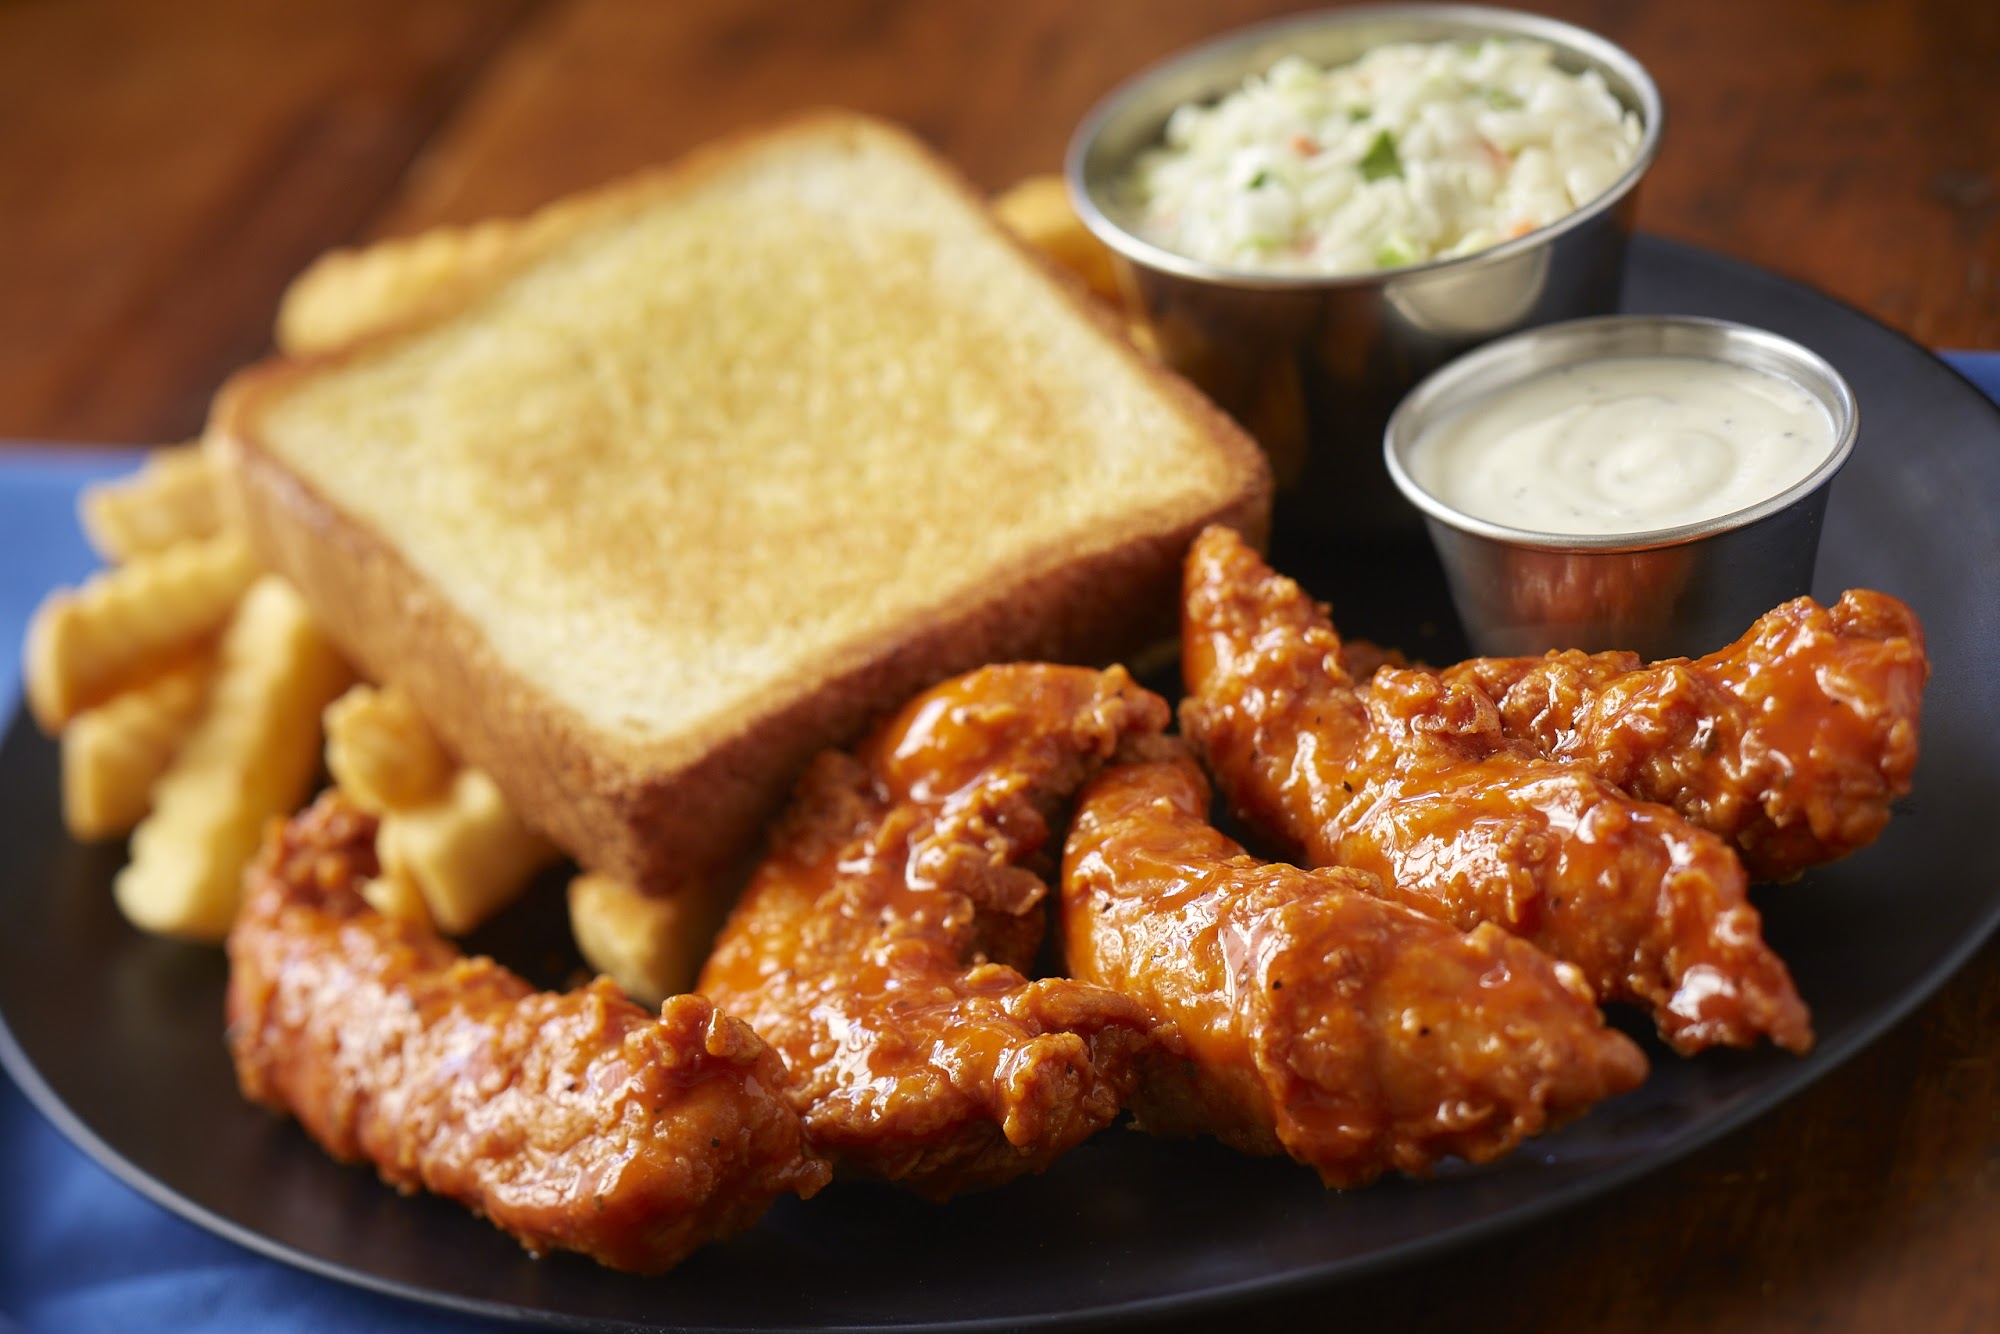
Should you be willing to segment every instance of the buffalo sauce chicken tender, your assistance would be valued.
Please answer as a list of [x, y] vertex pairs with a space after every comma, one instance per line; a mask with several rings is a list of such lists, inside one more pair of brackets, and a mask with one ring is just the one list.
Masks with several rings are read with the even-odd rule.
[[1047, 885], [1034, 870], [1054, 848], [1055, 822], [1075, 790], [1128, 739], [1159, 732], [1168, 708], [1123, 672], [1024, 663], [984, 668], [921, 693], [852, 753], [826, 752], [809, 769], [765, 859], [730, 918], [700, 979], [700, 990], [749, 1022], [784, 1055], [793, 1076], [792, 1096], [814, 1145], [850, 1173], [887, 1179], [934, 1199], [1032, 1174], [1116, 1118], [1132, 1085], [1134, 1060], [1153, 1040], [1154, 1023], [1138, 1003], [1109, 989], [1060, 977], [1028, 978], [1045, 926]]
[[1134, 996], [1178, 1030], [1186, 1056], [1148, 1063], [1131, 1102], [1144, 1128], [1165, 1135], [1209, 1133], [1248, 1153], [1287, 1153], [1335, 1188], [1361, 1185], [1388, 1171], [1424, 1174], [1449, 1155], [1486, 1162], [1641, 1081], [1647, 1066], [1637, 1046], [1605, 1024], [1578, 972], [1488, 924], [1465, 933], [1378, 897], [1373, 876], [1343, 867], [1313, 871], [1259, 861], [1207, 822], [1211, 792], [1189, 753], [1162, 744], [1147, 761], [1107, 769], [1085, 788], [1064, 856], [1062, 914], [1066, 961], [1075, 976]]
[[784, 1100], [785, 1067], [749, 1029], [697, 996], [676, 996], [656, 1015], [630, 1002], [606, 979], [567, 993], [543, 993], [487, 958], [468, 958], [432, 931], [370, 910], [358, 888], [377, 872], [375, 819], [331, 793], [272, 836], [248, 875], [246, 902], [229, 939], [228, 1033], [244, 1095], [294, 1117], [338, 1160], [373, 1162], [385, 1180], [404, 1190], [424, 1189], [468, 1205], [537, 1254], [556, 1249], [579, 1251], [612, 1268], [659, 1273], [703, 1243], [748, 1228], [782, 1194], [812, 1195], [828, 1180], [828, 1167], [805, 1150], [799, 1120]]

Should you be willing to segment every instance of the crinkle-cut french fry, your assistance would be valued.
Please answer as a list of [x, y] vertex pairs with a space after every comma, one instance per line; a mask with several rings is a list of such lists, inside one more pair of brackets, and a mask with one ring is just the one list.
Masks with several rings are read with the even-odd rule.
[[516, 220], [496, 220], [469, 227], [441, 227], [411, 237], [386, 240], [360, 249], [334, 250], [322, 256], [291, 283], [282, 300], [276, 326], [276, 340], [282, 351], [295, 356], [338, 348], [367, 333], [394, 324], [494, 268], [513, 254], [528, 223]]
[[63, 818], [70, 835], [82, 841], [115, 837], [129, 832], [150, 809], [150, 792], [201, 717], [214, 673], [213, 656], [205, 654], [75, 717], [60, 735]]
[[587, 965], [610, 977], [635, 1000], [655, 1007], [668, 997], [690, 991], [727, 910], [727, 899], [718, 886], [705, 882], [686, 885], [671, 894], [649, 895], [619, 879], [588, 871], [571, 880], [567, 893], [572, 934]]
[[154, 450], [137, 473], [84, 488], [77, 507], [82, 528], [91, 545], [106, 562], [121, 563], [190, 540], [214, 536], [225, 524], [215, 467], [196, 442]]
[[1162, 352], [1158, 336], [1153, 327], [1142, 318], [1134, 317], [1127, 321], [1125, 330], [1128, 338], [1139, 352], [1149, 358], [1156, 361], [1162, 359]]
[[405, 877], [379, 875], [361, 884], [359, 891], [363, 899], [377, 912], [429, 929], [434, 927], [427, 905], [419, 888]]
[[516, 897], [536, 872], [556, 858], [556, 848], [517, 820], [493, 781], [478, 770], [463, 767], [455, 772], [443, 798], [421, 807], [390, 809], [381, 817], [377, 846], [384, 876], [407, 880], [420, 891], [438, 930], [454, 936], [471, 930]]
[[1113, 252], [1093, 235], [1072, 207], [1063, 178], [1055, 175], [1038, 175], [1022, 180], [993, 199], [992, 210], [1009, 229], [1084, 282], [1093, 293], [1122, 308], [1125, 303]]
[[395, 686], [376, 687], [360, 684], [351, 688], [327, 707], [324, 718], [327, 766], [337, 785], [358, 805], [373, 814], [425, 805], [445, 797], [456, 767], [408, 696]]
[[206, 941], [222, 939], [239, 904], [241, 876], [267, 820], [294, 810], [307, 794], [318, 767], [321, 709], [353, 680], [348, 666], [316, 628], [300, 597], [272, 575], [253, 584], [224, 635], [207, 711], [152, 792], [153, 810], [132, 833], [130, 862], [113, 881], [116, 900], [130, 922], [149, 932]]
[[78, 590], [59, 590], [49, 595], [36, 611], [24, 643], [24, 674], [30, 711], [45, 731], [53, 734], [77, 714], [192, 657], [222, 627], [257, 574], [257, 565], [242, 535], [226, 531], [210, 538], [181, 543], [93, 576]]
[[491, 780], [478, 771], [456, 768], [408, 697], [396, 688], [356, 685], [325, 708], [326, 762], [338, 786], [359, 805], [381, 817], [377, 845], [383, 873], [363, 891], [373, 905], [392, 915], [431, 922], [448, 934], [468, 932], [516, 896], [539, 868], [555, 858], [555, 848], [520, 824]]

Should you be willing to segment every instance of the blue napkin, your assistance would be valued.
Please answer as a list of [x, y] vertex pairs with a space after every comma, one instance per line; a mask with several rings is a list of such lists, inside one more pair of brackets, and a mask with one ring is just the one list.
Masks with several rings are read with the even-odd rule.
[[1996, 403], [2000, 403], [2000, 352], [1947, 351], [1938, 354], [1943, 360], [1971, 382]]
[[[124, 1185], [60, 1136], [6, 1076], [0, 1076], [0, 1334], [16, 1331], [294, 1331], [299, 1332], [486, 1330], [494, 1325], [331, 1282], [261, 1257], [190, 1224]], [[18, 692], [18, 649], [28, 618], [47, 589], [79, 581], [99, 564], [76, 526], [75, 500], [82, 485], [133, 469], [142, 456], [138, 450], [0, 450], [0, 726], [10, 720]], [[10, 885], [0, 892], [34, 892], [31, 886]]]
[[[75, 1149], [32, 1109], [11, 1081], [0, 1077], [0, 1331], [258, 1330], [307, 1332], [473, 1330], [493, 1328], [487, 1323], [351, 1288], [262, 1258], [197, 1228], [134, 1192]], [[132, 451], [0, 452], [0, 711], [0, 719], [17, 695], [17, 656], [13, 650], [36, 603], [49, 587], [77, 581], [96, 564], [75, 526], [74, 499], [82, 484], [132, 468], [139, 456]], [[2000, 353], [1947, 353], [1946, 361], [2000, 403]]]

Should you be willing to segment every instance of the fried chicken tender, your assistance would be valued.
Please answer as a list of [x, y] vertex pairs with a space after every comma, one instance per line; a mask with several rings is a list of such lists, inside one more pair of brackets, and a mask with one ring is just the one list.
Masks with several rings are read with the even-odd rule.
[[384, 1179], [404, 1191], [427, 1190], [470, 1205], [536, 1255], [554, 1249], [578, 1250], [613, 1268], [654, 1273], [671, 1267], [702, 1243], [746, 1229], [783, 1193], [811, 1196], [827, 1181], [830, 1168], [805, 1150], [801, 1124], [783, 1097], [784, 1066], [750, 1029], [697, 996], [675, 997], [656, 1016], [627, 1001], [607, 979], [565, 994], [539, 992], [489, 959], [465, 957], [431, 931], [373, 912], [358, 895], [359, 884], [376, 873], [375, 818], [330, 795], [272, 835], [248, 874], [247, 900], [229, 938], [229, 1042], [245, 1096], [292, 1115], [334, 1158], [374, 1163]]
[[1340, 640], [1322, 610], [1292, 581], [1275, 574], [1234, 534], [1210, 528], [1189, 552], [1184, 608], [1183, 663], [1188, 692], [1180, 722], [1232, 803], [1250, 824], [1315, 866], [1352, 866], [1378, 876], [1388, 896], [1464, 930], [1488, 920], [1579, 967], [1600, 998], [1633, 1000], [1650, 1007], [1663, 1038], [1684, 1054], [1713, 1045], [1750, 1046], [1761, 1034], [1796, 1052], [1811, 1047], [1809, 1016], [1781, 960], [1764, 943], [1741, 863], [1726, 843], [1662, 805], [1636, 800], [1577, 762], [1550, 759], [1503, 733], [1496, 707], [1483, 690], [1424, 670], [1384, 666], [1358, 687], [1342, 667]]
[[810, 768], [765, 860], [721, 934], [698, 989], [747, 1021], [786, 1059], [811, 1143], [845, 1172], [890, 1179], [935, 1199], [1036, 1171], [1116, 1117], [1132, 1084], [1134, 1056], [1150, 1043], [1153, 1023], [1141, 1005], [1107, 989], [1063, 978], [1026, 979], [1045, 928], [1046, 882], [1033, 870], [1060, 808], [1128, 736], [1160, 733], [1170, 717], [1166, 702], [1136, 686], [1124, 671], [1023, 664], [982, 669], [919, 695], [851, 756], [829, 751]]
[[1285, 1153], [1316, 1170], [1329, 1187], [1357, 1187], [1391, 1170], [1421, 1175], [1448, 1155], [1485, 1162], [1642, 1080], [1648, 1067], [1636, 1044], [1605, 1024], [1579, 971], [1484, 922], [1467, 934], [1381, 897], [1372, 875], [1351, 869], [1308, 870], [1257, 861], [1208, 823], [1209, 786], [1186, 751], [1108, 769], [1087, 785], [1066, 847], [1060, 920], [1072, 975], [1124, 991], [1176, 1025], [1188, 1058], [1152, 1062], [1131, 1103], [1144, 1128], [1163, 1134], [1209, 1133], [1248, 1153]]
[[1479, 658], [1443, 670], [1446, 681], [1474, 684], [1497, 702], [1502, 729], [1555, 759], [1576, 761], [1641, 799], [1671, 805], [1689, 820], [1733, 842], [1754, 878], [1786, 879], [1873, 842], [1888, 820], [1890, 803], [1908, 793], [1917, 758], [1921, 696], [1929, 671], [1922, 629], [1912, 609], [1886, 593], [1851, 589], [1830, 609], [1803, 597], [1764, 614], [1737, 642], [1710, 656], [1644, 665], [1635, 654], [1562, 652], [1539, 658]]

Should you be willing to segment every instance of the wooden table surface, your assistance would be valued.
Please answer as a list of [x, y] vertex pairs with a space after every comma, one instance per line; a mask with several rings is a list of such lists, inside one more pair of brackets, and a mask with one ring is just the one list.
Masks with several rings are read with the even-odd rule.
[[[622, 0], [181, 0], [14, 0], [0, 5], [0, 439], [166, 441], [195, 434], [219, 379], [267, 350], [274, 307], [286, 279], [326, 246], [521, 209], [794, 108], [841, 103], [904, 120], [988, 189], [1057, 167], [1069, 128], [1111, 83], [1192, 40], [1290, 6], [1265, 0], [742, 3]], [[1359, 1330], [2000, 1330], [2000, 944], [1992, 944], [1917, 1015], [1808, 1092], [1731, 1137], [1626, 1189], [1505, 1238], [1244, 1317], [1302, 1319]], [[1550, 0], [1545, 10], [1605, 33], [1650, 66], [1670, 108], [1665, 147], [1641, 194], [1640, 224], [1812, 283], [1931, 347], [2000, 348], [2000, 6], [1980, 0], [1680, 0]]]

